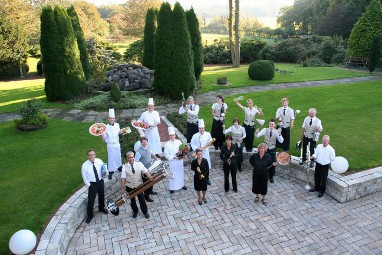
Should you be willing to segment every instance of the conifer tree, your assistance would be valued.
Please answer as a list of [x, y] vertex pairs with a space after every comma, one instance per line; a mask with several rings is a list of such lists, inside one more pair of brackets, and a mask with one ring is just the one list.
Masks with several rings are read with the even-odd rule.
[[367, 6], [365, 11], [362, 15], [357, 21], [353, 28], [350, 36], [348, 42], [348, 50], [347, 55], [355, 57], [367, 57], [373, 40], [374, 36], [378, 36], [382, 37], [382, 5], [380, 0], [372, 0], [368, 6]]
[[58, 31], [54, 15], [54, 12], [51, 6], [48, 5], [42, 8], [41, 19], [41, 31], [40, 44], [45, 76], [45, 90], [46, 96], [48, 101], [56, 101], [64, 98], [63, 94], [65, 94], [65, 85], [63, 72], [61, 67], [62, 59], [62, 53]]
[[381, 52], [380, 54], [381, 49], [380, 44], [380, 38], [379, 36], [375, 36], [373, 40], [371, 48], [369, 52], [369, 58], [368, 67], [370, 72], [373, 72], [377, 66], [378, 67], [380, 64], [380, 60]]
[[90, 76], [90, 69], [89, 58], [88, 54], [87, 47], [83, 31], [81, 27], [77, 13], [75, 9], [73, 5], [67, 9], [67, 12], [71, 19], [72, 24], [73, 28], [77, 41], [78, 46], [80, 53], [80, 58], [84, 74], [86, 78], [86, 80], [88, 80]]
[[157, 27], [155, 35], [154, 48], [154, 70], [155, 70], [153, 86], [155, 90], [159, 93], [164, 93], [164, 87], [166, 86], [167, 80], [171, 78], [172, 74], [172, 70], [171, 61], [173, 51], [172, 47], [172, 24], [172, 12], [170, 4], [168, 2], [164, 2], [161, 6], [158, 15], [157, 23]]
[[54, 10], [55, 18], [57, 26], [59, 38], [61, 43], [62, 60], [63, 60], [61, 64], [65, 82], [65, 93], [63, 99], [69, 99], [79, 95], [84, 91], [85, 83], [85, 76], [82, 67], [80, 59], [80, 53], [78, 47], [77, 40], [75, 36], [70, 18], [65, 9], [57, 5]]
[[172, 17], [173, 15], [172, 30], [173, 33], [172, 38], [173, 52], [171, 60], [172, 62], [172, 70], [173, 74], [168, 82], [167, 81], [168, 91], [172, 98], [180, 98], [182, 92], [187, 95], [193, 94], [195, 86], [195, 74], [194, 70], [193, 55], [190, 34], [188, 28], [186, 16], [185, 12], [181, 5], [177, 2], [174, 7]]
[[144, 47], [142, 65], [150, 69], [154, 69], [154, 44], [155, 38], [156, 22], [156, 18], [155, 9], [153, 8], [149, 8], [146, 14], [145, 26], [144, 31]]
[[203, 52], [202, 39], [201, 34], [199, 28], [199, 23], [193, 8], [192, 8], [186, 12], [187, 21], [188, 27], [190, 33], [192, 48], [193, 54], [193, 58], [195, 77], [198, 81], [203, 70]]

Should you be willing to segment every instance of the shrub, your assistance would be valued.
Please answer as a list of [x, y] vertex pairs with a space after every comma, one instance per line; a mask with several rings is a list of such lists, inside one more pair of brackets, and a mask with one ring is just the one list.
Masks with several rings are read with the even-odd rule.
[[121, 92], [120, 88], [117, 83], [113, 83], [112, 87], [111, 88], [110, 95], [112, 100], [116, 102], [118, 102], [121, 98]]
[[143, 40], [143, 38], [132, 43], [124, 53], [124, 55], [123, 57], [125, 61], [130, 62], [135, 62], [142, 63], [143, 51], [144, 47]]
[[8, 78], [19, 77], [20, 75], [20, 70], [19, 65], [17, 62], [11, 63], [0, 61], [0, 77], [3, 78]]
[[40, 128], [46, 127], [48, 118], [45, 114], [41, 113], [42, 107], [42, 102], [36, 99], [31, 99], [22, 104], [20, 108], [20, 112], [21, 120], [16, 120], [16, 124], [19, 129], [25, 130], [29, 130], [31, 129], [25, 127], [32, 126], [37, 126], [42, 127]]
[[275, 70], [269, 60], [258, 60], [251, 63], [248, 69], [248, 74], [251, 80], [272, 80], [274, 76], [274, 72]]
[[203, 51], [204, 59], [204, 63], [207, 64], [226, 64], [230, 62], [232, 62], [231, 59], [231, 53], [228, 46], [228, 41], [224, 40], [219, 40], [215, 39], [213, 44], [208, 46], [204, 47], [204, 53]]
[[241, 62], [250, 63], [256, 60], [260, 59], [261, 52], [267, 44], [266, 42], [258, 40], [243, 40], [241, 43], [240, 48], [240, 52]]
[[43, 67], [43, 63], [41, 59], [40, 59], [37, 64], [37, 71], [39, 75], [43, 75], [44, 73]]

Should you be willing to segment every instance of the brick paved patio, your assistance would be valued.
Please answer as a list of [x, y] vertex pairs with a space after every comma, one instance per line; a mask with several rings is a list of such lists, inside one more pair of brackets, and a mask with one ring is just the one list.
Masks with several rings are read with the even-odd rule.
[[190, 188], [186, 191], [182, 190], [171, 195], [166, 189], [167, 179], [154, 186], [159, 195], [154, 196], [155, 203], [148, 203], [151, 219], [145, 219], [141, 211], [137, 219], [133, 219], [130, 205], [126, 204], [121, 207], [119, 216], [107, 215], [97, 213], [90, 224], [82, 223], [70, 243], [67, 254], [236, 254], [382, 254], [382, 198], [379, 193], [342, 204], [327, 196], [320, 198], [304, 189], [305, 184], [277, 176], [274, 184], [270, 184], [268, 194], [268, 206], [254, 203], [254, 196], [251, 192], [251, 172], [248, 168], [238, 175], [239, 193], [231, 191], [226, 195], [223, 188], [223, 171], [213, 168], [211, 175], [212, 184], [207, 193], [208, 203], [201, 206], [197, 204], [196, 194], [193, 188], [191, 171], [187, 167], [186, 185]]

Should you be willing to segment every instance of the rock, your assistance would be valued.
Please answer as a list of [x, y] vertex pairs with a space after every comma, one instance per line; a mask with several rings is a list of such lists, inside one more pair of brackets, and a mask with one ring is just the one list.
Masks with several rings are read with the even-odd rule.
[[146, 79], [141, 79], [138, 83], [140, 87], [140, 88], [145, 89], [151, 89], [152, 87], [152, 85], [150, 81]]
[[126, 88], [127, 92], [128, 91], [138, 90], [140, 87], [138, 83], [136, 82], [131, 82]]
[[115, 73], [112, 77], [112, 80], [116, 82], [118, 82], [120, 78], [120, 76], [116, 74]]

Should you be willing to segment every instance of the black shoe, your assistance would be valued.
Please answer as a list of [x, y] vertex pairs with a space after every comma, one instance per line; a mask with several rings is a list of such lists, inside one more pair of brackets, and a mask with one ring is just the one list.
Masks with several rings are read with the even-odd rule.
[[270, 183], [274, 183], [274, 179], [272, 178], [270, 178]]
[[300, 160], [299, 165], [304, 165], [305, 161], [301, 161]]
[[211, 183], [209, 179], [207, 181], [207, 185], [211, 185]]
[[158, 193], [154, 191], [151, 191], [150, 194], [155, 195], [159, 194]]
[[182, 187], [183, 190], [187, 190], [187, 187], [185, 186]]
[[144, 199], [148, 202], [154, 202], [154, 200], [149, 197]]
[[235, 194], [237, 192], [239, 191], [236, 189], [234, 189]]
[[318, 196], [320, 199], [323, 195], [323, 193], [321, 192], [319, 192]]
[[150, 218], [150, 216], [148, 212], [147, 212], [145, 213], [144, 214], [145, 218], [148, 219]]
[[219, 150], [219, 148], [217, 147], [215, 147], [215, 150]]
[[133, 214], [133, 218], [137, 218], [138, 212], [134, 212]]
[[117, 170], [120, 172], [122, 172], [122, 166], [120, 166]]
[[242, 172], [242, 168], [238, 168], [238, 171], [241, 172]]
[[112, 176], [114, 172], [109, 172], [108, 179], [111, 180], [112, 178]]
[[105, 214], [108, 214], [108, 210], [105, 208], [101, 208], [103, 209], [99, 209], [99, 211]]
[[85, 223], [86, 221], [86, 223], [90, 223], [90, 221], [91, 221], [93, 217], [88, 216], [86, 219]]
[[159, 154], [155, 154], [156, 157], [159, 158], [160, 158]]
[[310, 192], [314, 192], [319, 191], [314, 188], [312, 188], [308, 191]]
[[173, 194], [175, 192], [172, 190], [170, 190], [170, 194]]
[[310, 168], [313, 168], [314, 166], [314, 162], [310, 162]]

